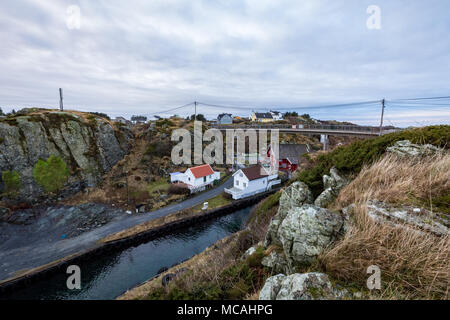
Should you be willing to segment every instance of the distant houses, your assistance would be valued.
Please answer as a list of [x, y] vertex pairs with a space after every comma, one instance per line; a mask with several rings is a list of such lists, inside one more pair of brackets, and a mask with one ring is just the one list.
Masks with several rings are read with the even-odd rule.
[[274, 120], [274, 119], [271, 113], [269, 112], [264, 113], [252, 112], [251, 117], [251, 121], [254, 122], [264, 123], [273, 122]]
[[237, 171], [233, 175], [233, 188], [225, 189], [224, 191], [232, 196], [233, 199], [241, 199], [271, 190], [272, 187], [281, 183], [281, 180], [278, 180], [278, 174], [269, 175], [267, 171], [264, 167], [260, 165], [256, 165], [248, 168], [244, 168]]
[[123, 117], [117, 117], [113, 120], [116, 122], [118, 122], [124, 124], [131, 124], [131, 121], [128, 120]]
[[233, 122], [232, 114], [230, 114], [222, 113], [224, 114], [220, 114], [217, 118], [217, 124], [232, 124]]
[[220, 180], [220, 172], [215, 172], [208, 163], [206, 164], [195, 167], [187, 169], [184, 173], [179, 172], [171, 173], [170, 178], [171, 183], [176, 183], [183, 187], [185, 187], [189, 189], [191, 193], [193, 193], [205, 190], [207, 186], [213, 186], [214, 182]]

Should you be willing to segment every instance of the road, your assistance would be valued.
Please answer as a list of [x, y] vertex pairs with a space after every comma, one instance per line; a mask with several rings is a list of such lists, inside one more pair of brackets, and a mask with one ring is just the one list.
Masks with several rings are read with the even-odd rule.
[[[215, 188], [206, 191], [198, 195], [179, 203], [167, 206], [151, 212], [129, 216], [125, 216], [119, 220], [113, 221], [99, 228], [84, 233], [76, 237], [68, 239], [61, 239], [50, 243], [43, 241], [35, 242], [17, 247], [12, 247], [13, 241], [8, 241], [9, 247], [0, 244], [0, 281], [13, 277], [18, 271], [32, 269], [44, 265], [71, 255], [97, 246], [99, 240], [111, 234], [128, 229], [136, 225], [162, 217], [178, 211], [191, 208], [208, 200], [220, 194], [224, 189], [232, 186], [233, 179], [230, 179]], [[22, 237], [21, 241], [27, 234], [17, 235], [17, 237]]]

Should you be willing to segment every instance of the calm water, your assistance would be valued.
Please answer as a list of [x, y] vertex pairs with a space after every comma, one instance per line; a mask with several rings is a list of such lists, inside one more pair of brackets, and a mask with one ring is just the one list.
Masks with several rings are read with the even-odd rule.
[[84, 262], [79, 265], [81, 269], [81, 290], [67, 290], [66, 283], [68, 275], [64, 273], [58, 274], [44, 280], [40, 280], [24, 288], [0, 297], [0, 299], [52, 299], [113, 299], [122, 293], [156, 275], [161, 268], [170, 267], [203, 251], [208, 247], [219, 240], [242, 229], [252, 207], [249, 207], [220, 218], [194, 226], [123, 251], [104, 255]]

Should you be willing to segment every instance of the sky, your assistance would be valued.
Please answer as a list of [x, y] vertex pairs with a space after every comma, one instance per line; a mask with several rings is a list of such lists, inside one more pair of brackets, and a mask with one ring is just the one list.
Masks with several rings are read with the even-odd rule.
[[[450, 96], [450, 0], [310, 0], [294, 1], [242, 0], [238, 1], [154, 0], [2, 0], [0, 4], [0, 105], [4, 112], [25, 107], [59, 107], [58, 88], [63, 87], [65, 108], [106, 113], [111, 116], [154, 115], [168, 115], [167, 110], [196, 101], [228, 107], [212, 107], [200, 106], [198, 112], [212, 118], [223, 112], [246, 116], [253, 110], [264, 111], [269, 109], [307, 113], [319, 119], [347, 121], [375, 125], [380, 121], [381, 103], [377, 102], [360, 105], [327, 107], [323, 106], [387, 99], [385, 123], [399, 126], [439, 124], [450, 124], [450, 99], [436, 100], [416, 100], [406, 103], [397, 99]], [[185, 116], [194, 112], [191, 105], [175, 113]], [[377, 11], [368, 10], [370, 6], [377, 6]]]

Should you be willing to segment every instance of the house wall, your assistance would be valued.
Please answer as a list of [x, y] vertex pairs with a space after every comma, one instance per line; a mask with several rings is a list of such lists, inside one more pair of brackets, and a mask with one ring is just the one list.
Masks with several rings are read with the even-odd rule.
[[231, 117], [226, 115], [227, 116], [223, 116], [219, 121], [218, 119], [218, 124], [232, 124], [232, 119]]
[[246, 177], [241, 170], [238, 170], [234, 176], [234, 187], [243, 190], [248, 193], [266, 188], [267, 186], [268, 181], [268, 177], [266, 177], [250, 181]]

